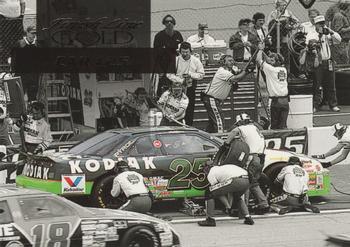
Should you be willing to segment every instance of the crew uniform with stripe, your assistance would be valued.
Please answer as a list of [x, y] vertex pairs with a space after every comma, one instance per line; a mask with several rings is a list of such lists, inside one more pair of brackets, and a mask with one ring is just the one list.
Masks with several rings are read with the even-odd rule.
[[112, 197], [118, 197], [122, 190], [128, 199], [128, 200], [124, 205], [119, 208], [121, 210], [132, 211], [134, 212], [145, 213], [150, 211], [152, 205], [152, 201], [149, 195], [149, 191], [144, 183], [144, 179], [142, 175], [134, 171], [124, 171], [116, 176], [113, 181], [113, 187], [111, 193]]
[[[160, 98], [157, 103], [163, 107], [163, 112], [178, 121], [183, 122], [189, 102], [189, 100], [187, 96], [183, 93], [180, 97], [175, 97], [170, 90], [168, 90], [164, 92]], [[161, 125], [168, 125], [166, 126], [177, 124], [168, 120], [164, 117], [162, 120]], [[180, 111], [184, 112], [178, 116], [176, 116], [179, 111]]]
[[232, 88], [233, 84], [230, 80], [236, 76], [232, 72], [228, 70], [221, 66], [217, 71], [211, 83], [207, 87], [203, 96], [203, 101], [208, 113], [209, 118], [209, 122], [206, 131], [210, 133], [223, 133], [224, 129], [224, 119], [222, 113], [222, 106], [223, 102], [229, 95]]

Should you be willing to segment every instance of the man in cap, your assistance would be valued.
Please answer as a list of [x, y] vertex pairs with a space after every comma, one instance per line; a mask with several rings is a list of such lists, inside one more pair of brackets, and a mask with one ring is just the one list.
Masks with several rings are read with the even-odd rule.
[[253, 22], [249, 19], [241, 19], [238, 24], [239, 30], [235, 34], [230, 37], [229, 42], [229, 48], [234, 51], [233, 52], [233, 57], [236, 62], [248, 62], [251, 57], [254, 53], [257, 48], [258, 42], [258, 37], [254, 34], [249, 31], [250, 29], [250, 23]]
[[[280, 20], [285, 20], [288, 18], [292, 18], [295, 22], [299, 22], [298, 18], [293, 14], [293, 12], [287, 9], [286, 8], [287, 5], [289, 1], [287, 0], [276, 0], [274, 1], [275, 5], [275, 10], [272, 11], [269, 15], [267, 19], [267, 24], [269, 25], [272, 20], [277, 20], [278, 17], [279, 19]], [[283, 13], [281, 12], [284, 11]]]
[[229, 95], [232, 90], [236, 90], [238, 87], [238, 81], [244, 77], [249, 71], [233, 71], [234, 61], [232, 55], [223, 55], [220, 60], [221, 67], [217, 71], [214, 76], [212, 80], [208, 85], [204, 92], [202, 93], [201, 98], [208, 113], [209, 121], [207, 126], [206, 131], [210, 133], [223, 133], [224, 129], [224, 119], [222, 115], [222, 105], [224, 101]]
[[202, 46], [206, 44], [215, 43], [215, 39], [208, 34], [208, 24], [206, 23], [199, 23], [198, 26], [198, 33], [188, 37], [187, 42], [192, 43], [200, 43]]
[[117, 162], [114, 169], [116, 176], [113, 181], [113, 186], [110, 194], [114, 197], [118, 197], [123, 191], [128, 200], [124, 205], [119, 208], [120, 210], [131, 211], [141, 213], [146, 213], [150, 211], [152, 203], [151, 193], [146, 185], [145, 185], [143, 176], [135, 171], [130, 171], [129, 165], [126, 161], [120, 160], [122, 161]]
[[315, 9], [309, 9], [308, 11], [308, 15], [309, 21], [307, 22], [302, 23], [301, 25], [303, 29], [303, 31], [306, 35], [310, 32], [315, 30], [315, 25], [314, 18], [321, 14], [320, 13], [319, 10]]
[[[309, 40], [317, 39], [320, 43], [320, 51], [322, 59], [322, 62], [316, 71], [318, 74], [320, 82], [319, 83], [323, 88], [324, 92], [323, 93], [325, 97], [324, 102], [328, 101], [329, 108], [333, 111], [338, 112], [341, 110], [337, 105], [337, 101], [335, 83], [334, 63], [333, 63], [331, 51], [330, 46], [331, 43], [335, 44], [341, 42], [341, 36], [336, 32], [332, 30], [325, 25], [325, 17], [321, 15], [314, 18], [315, 26], [315, 30], [308, 33], [306, 37], [306, 45], [311, 41]], [[321, 98], [320, 96], [316, 98]]]
[[338, 144], [333, 148], [324, 154], [316, 155], [312, 155], [313, 158], [322, 159], [324, 159], [333, 155], [337, 153], [342, 150], [343, 150], [341, 154], [330, 162], [321, 162], [322, 166], [326, 168], [339, 163], [345, 160], [347, 157], [350, 151], [350, 130], [347, 126], [340, 123], [336, 123], [338, 124], [333, 125], [334, 132], [333, 136], [335, 136], [338, 140]]
[[29, 115], [22, 114], [19, 120], [13, 125], [14, 129], [18, 131], [23, 125], [24, 131], [24, 140], [26, 147], [27, 151], [36, 154], [41, 153], [47, 149], [53, 140], [51, 135], [50, 126], [45, 119], [45, 107], [43, 103], [39, 102], [33, 102], [30, 106], [31, 111]]
[[272, 199], [271, 208], [281, 215], [289, 212], [295, 209], [301, 209], [305, 210], [310, 209], [314, 213], [318, 213], [321, 211], [315, 206], [311, 205], [308, 199], [307, 195], [309, 178], [307, 171], [303, 168], [299, 158], [295, 156], [289, 158], [287, 165], [281, 171], [278, 175], [274, 183], [276, 187], [282, 187], [282, 193], [278, 196]]
[[164, 116], [160, 124], [160, 125], [165, 126], [169, 126], [178, 125], [174, 120], [183, 123], [189, 102], [188, 98], [184, 92], [184, 87], [181, 83], [177, 82], [172, 84], [170, 89], [164, 92], [160, 98], [157, 103], [159, 108], [163, 112]]

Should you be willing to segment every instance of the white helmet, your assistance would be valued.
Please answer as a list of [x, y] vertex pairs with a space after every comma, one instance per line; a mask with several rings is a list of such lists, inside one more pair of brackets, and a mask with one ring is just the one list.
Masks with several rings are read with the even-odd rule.
[[251, 122], [250, 116], [247, 113], [243, 112], [239, 114], [236, 117], [236, 123], [234, 124], [239, 125], [246, 124]]

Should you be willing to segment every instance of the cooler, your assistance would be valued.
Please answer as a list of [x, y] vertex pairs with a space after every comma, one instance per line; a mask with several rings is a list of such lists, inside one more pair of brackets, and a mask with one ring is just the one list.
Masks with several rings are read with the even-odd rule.
[[204, 45], [204, 49], [207, 55], [207, 65], [219, 65], [219, 63], [221, 56], [226, 54], [227, 48], [227, 46], [224, 40], [218, 40], [214, 43]]

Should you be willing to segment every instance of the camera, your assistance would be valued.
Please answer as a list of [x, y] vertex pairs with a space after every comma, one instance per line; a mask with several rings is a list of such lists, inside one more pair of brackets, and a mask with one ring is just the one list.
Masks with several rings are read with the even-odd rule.
[[329, 29], [325, 27], [322, 27], [322, 33], [325, 35], [329, 35], [330, 33]]

